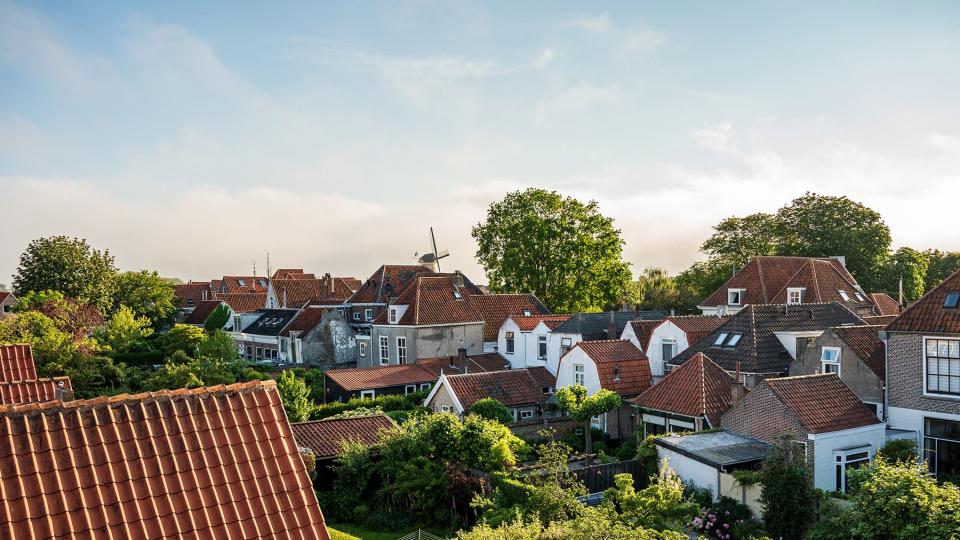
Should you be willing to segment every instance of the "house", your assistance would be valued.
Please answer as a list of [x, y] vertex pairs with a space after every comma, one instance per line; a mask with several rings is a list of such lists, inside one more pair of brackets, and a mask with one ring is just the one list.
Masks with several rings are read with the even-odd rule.
[[886, 350], [887, 416], [889, 427], [907, 431], [916, 439], [930, 470], [940, 478], [957, 480], [960, 476], [960, 271], [953, 274], [908, 308], [885, 328]]
[[279, 361], [287, 363], [301, 364], [328, 369], [336, 367], [354, 367], [357, 361], [358, 349], [354, 331], [337, 310], [332, 310], [321, 307], [308, 306], [298, 311], [297, 316], [280, 331], [280, 352]]
[[649, 359], [655, 382], [664, 376], [664, 364], [680, 353], [710, 334], [729, 319], [729, 316], [704, 315], [691, 315], [689, 316], [670, 316], [652, 329], [649, 336], [647, 349], [643, 349]]
[[87, 537], [136, 538], [330, 538], [322, 513], [273, 381], [256, 381], [231, 385], [99, 398], [66, 402], [55, 401], [22, 405], [0, 405], [0, 437], [18, 442], [0, 447], [0, 469], [3, 473], [4, 512], [0, 512], [0, 528], [9, 538], [76, 538]]
[[254, 293], [225, 293], [227, 294], [215, 293], [213, 296], [214, 300], [223, 302], [228, 305], [233, 313], [232, 317], [233, 321], [231, 327], [234, 332], [241, 331], [251, 324], [260, 317], [259, 311], [267, 308], [267, 292], [256, 292]]
[[428, 275], [434, 273], [429, 267], [419, 265], [383, 265], [379, 268], [366, 280], [354, 292], [344, 303], [348, 322], [353, 325], [358, 334], [369, 334], [369, 329], [374, 319], [384, 311], [390, 299], [396, 297], [407, 287], [414, 277], [421, 275]]
[[239, 325], [239, 317], [235, 320], [233, 310], [224, 302], [220, 300], [203, 300], [196, 304], [194, 308], [186, 315], [181, 323], [202, 328], [211, 314], [222, 305], [226, 307], [229, 311], [229, 315], [223, 327], [225, 329], [235, 330], [239, 331], [239, 328], [235, 328], [235, 325]]
[[652, 379], [648, 360], [643, 352], [628, 340], [596, 340], [578, 342], [561, 358], [557, 373], [557, 388], [578, 384], [586, 388], [589, 396], [604, 388], [619, 395], [626, 402], [615, 410], [594, 419], [593, 424], [613, 439], [625, 438], [635, 430], [634, 411], [628, 401], [651, 387]]
[[884, 327], [873, 325], [831, 327], [818, 337], [798, 340], [797, 360], [790, 365], [789, 374], [793, 376], [820, 373], [835, 373], [857, 395], [859, 399], [881, 419], [884, 419], [885, 367], [886, 350], [884, 342], [878, 336]]
[[203, 282], [196, 282], [191, 280], [189, 283], [175, 285], [174, 290], [174, 302], [182, 311], [187, 312], [195, 307], [199, 302], [213, 299], [213, 292], [209, 281]]
[[284, 347], [285, 341], [281, 339], [281, 333], [298, 314], [300, 310], [292, 309], [260, 309], [255, 313], [259, 316], [240, 332], [232, 332], [231, 336], [238, 345], [242, 357], [248, 360], [281, 362], [281, 355], [286, 358], [290, 351]]
[[797, 357], [797, 342], [799, 338], [816, 338], [829, 328], [845, 325], [862, 325], [863, 321], [843, 305], [835, 302], [826, 304], [782, 305], [766, 305], [750, 304], [738, 312], [710, 334], [674, 357], [665, 367], [667, 371], [685, 362], [698, 353], [703, 353], [729, 373], [739, 372], [746, 387], [751, 388], [764, 378], [787, 375], [791, 364]]
[[37, 378], [36, 369], [30, 345], [0, 345], [0, 405], [5, 404], [14, 405], [43, 402], [56, 400], [69, 401], [73, 399], [73, 392], [70, 377]]
[[545, 307], [535, 295], [522, 293], [517, 294], [507, 293], [485, 293], [471, 298], [474, 307], [479, 313], [484, 323], [484, 352], [499, 352], [499, 332], [504, 322], [511, 316], [519, 316], [528, 317], [549, 315], [550, 311]]
[[341, 305], [353, 295], [356, 290], [353, 286], [360, 280], [353, 278], [332, 277], [328, 272], [321, 278], [317, 278], [312, 275], [287, 269], [282, 275], [279, 271], [274, 276], [281, 275], [271, 279], [268, 284], [267, 293], [268, 306], [274, 306], [282, 308], [301, 308], [311, 303], [317, 303], [321, 305]]
[[556, 383], [555, 379], [544, 367], [533, 368], [476, 373], [456, 374], [442, 374], [424, 402], [424, 406], [436, 412], [451, 412], [461, 417], [468, 413], [472, 405], [481, 399], [490, 398], [498, 400], [510, 409], [516, 422], [537, 420], [543, 417], [546, 403]]
[[548, 346], [553, 330], [568, 319], [570, 315], [511, 315], [501, 325], [498, 332], [496, 349], [508, 359], [512, 368], [516, 369], [528, 367], [546, 367], [547, 362]]
[[462, 354], [433, 358], [423, 358], [416, 360], [417, 364], [434, 372], [437, 378], [442, 373], [469, 373], [506, 370], [511, 369], [510, 363], [498, 353], [485, 353], [468, 355], [462, 350]]
[[859, 315], [880, 315], [879, 309], [847, 270], [842, 257], [805, 257], [757, 256], [752, 259], [715, 292], [697, 306], [706, 315], [737, 313], [747, 305], [762, 304], [803, 304], [837, 302], [844, 305]]
[[12, 314], [14, 309], [19, 302], [18, 298], [11, 292], [7, 291], [0, 291], [0, 320]]
[[669, 313], [662, 311], [644, 311], [622, 310], [594, 313], [586, 313], [574, 314], [555, 328], [552, 333], [548, 344], [547, 369], [556, 375], [560, 358], [576, 344], [582, 341], [607, 340], [618, 340], [623, 333], [626, 326], [633, 320], [653, 320], [666, 318]]
[[835, 373], [777, 378], [763, 380], [740, 401], [732, 406], [721, 418], [721, 427], [744, 436], [773, 444], [781, 435], [789, 434], [805, 447], [805, 454], [813, 472], [814, 487], [827, 491], [847, 491], [847, 471], [868, 463], [885, 441], [885, 426], [871, 410], [867, 408]]
[[295, 440], [298, 446], [310, 449], [315, 456], [318, 462], [331, 462], [341, 451], [344, 442], [357, 442], [369, 447], [380, 442], [385, 432], [396, 427], [396, 423], [388, 416], [382, 412], [370, 415], [341, 418], [330, 418], [314, 421], [291, 423], [290, 426]]
[[658, 383], [634, 398], [633, 403], [637, 410], [637, 417], [645, 436], [691, 431], [696, 432], [720, 427], [720, 418], [733, 404], [741, 399], [748, 392], [736, 379], [702, 353], [698, 354], [672, 371]]
[[620, 339], [629, 340], [642, 351], [649, 355], [648, 347], [650, 343], [650, 339], [653, 329], [665, 320], [663, 319], [655, 319], [651, 320], [633, 320], [628, 323], [621, 334]]

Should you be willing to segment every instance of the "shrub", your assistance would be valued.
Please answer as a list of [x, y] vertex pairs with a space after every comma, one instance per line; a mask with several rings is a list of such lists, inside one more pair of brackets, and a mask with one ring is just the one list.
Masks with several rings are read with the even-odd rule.
[[760, 523], [754, 519], [752, 513], [748, 507], [729, 497], [722, 497], [719, 501], [705, 507], [701, 514], [690, 523], [691, 528], [703, 534], [702, 536], [724, 540], [733, 540], [753, 538], [761, 532]]
[[485, 418], [499, 422], [503, 424], [508, 424], [514, 422], [513, 414], [510, 409], [506, 407], [503, 403], [493, 398], [488, 397], [476, 401], [470, 408], [469, 413], [478, 415]]
[[885, 443], [878, 453], [877, 457], [885, 460], [890, 463], [905, 462], [916, 462], [918, 458], [916, 443], [913, 439], [901, 439], [897, 440], [891, 440]]
[[337, 530], [330, 527], [328, 527], [328, 531], [330, 535], [330, 540], [361, 540], [360, 538]]
[[635, 458], [637, 453], [638, 447], [637, 443], [634, 439], [630, 439], [624, 442], [616, 449], [616, 457], [620, 460], [631, 460]]
[[763, 508], [763, 519], [767, 532], [776, 537], [780, 537], [786, 540], [796, 540], [802, 538], [807, 528], [813, 520], [814, 493], [803, 447], [797, 444], [790, 435], [786, 435], [777, 441], [772, 451], [765, 460], [760, 471], [760, 481], [762, 488], [760, 502]]

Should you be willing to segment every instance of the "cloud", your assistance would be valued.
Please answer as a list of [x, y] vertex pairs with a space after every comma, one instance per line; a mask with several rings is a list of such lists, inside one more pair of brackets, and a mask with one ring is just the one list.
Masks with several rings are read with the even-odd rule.
[[555, 59], [557, 55], [556, 51], [551, 48], [543, 48], [531, 62], [530, 65], [531, 69], [538, 70], [544, 69], [550, 65]]
[[599, 34], [609, 32], [613, 26], [609, 14], [604, 12], [596, 15], [583, 15], [574, 19], [566, 21], [563, 26], [584, 30], [592, 33]]
[[596, 15], [584, 15], [561, 22], [560, 26], [564, 28], [572, 28], [588, 32], [597, 36], [604, 36], [619, 43], [620, 53], [630, 55], [649, 53], [660, 47], [665, 40], [667, 34], [643, 24], [633, 25], [623, 25], [615, 23], [608, 13], [604, 12]]
[[949, 154], [960, 157], [960, 138], [953, 136], [940, 133], [935, 133], [928, 136], [928, 141], [930, 145]]
[[648, 28], [640, 28], [627, 31], [622, 48], [625, 53], [630, 54], [639, 54], [652, 52], [661, 46], [665, 39], [665, 35], [661, 32]]
[[553, 115], [573, 112], [595, 107], [614, 107], [620, 105], [623, 100], [623, 93], [619, 87], [611, 85], [606, 86], [587, 83], [580, 83], [552, 97], [538, 101], [534, 111], [534, 118], [537, 123], [543, 122]]

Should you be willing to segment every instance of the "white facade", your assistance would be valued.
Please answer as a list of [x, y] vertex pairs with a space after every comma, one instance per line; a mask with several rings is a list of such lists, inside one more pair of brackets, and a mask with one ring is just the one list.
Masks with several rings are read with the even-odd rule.
[[[501, 326], [495, 347], [489, 351], [485, 348], [485, 352], [498, 352], [510, 362], [512, 369], [535, 367], [547, 367], [547, 355], [541, 355], [541, 345], [548, 353], [553, 331], [541, 321], [530, 331], [522, 331], [512, 317], [508, 317]], [[513, 342], [512, 351], [508, 344], [508, 335], [512, 332]]]
[[558, 376], [558, 371], [560, 359], [566, 351], [571, 349], [582, 340], [582, 334], [560, 333], [553, 332], [550, 336], [548, 343], [548, 351], [546, 367], [554, 376]]
[[887, 412], [887, 424], [891, 428], [914, 432], [913, 440], [917, 443], [917, 448], [923, 449], [924, 418], [934, 418], [956, 422], [960, 422], [960, 414], [954, 414], [899, 407], [888, 407]]
[[719, 499], [719, 491], [720, 471], [716, 468], [685, 456], [673, 450], [657, 445], [657, 451], [660, 462], [665, 459], [670, 468], [677, 474], [684, 483], [693, 484], [700, 488], [709, 489], [713, 495], [714, 500]]
[[668, 319], [654, 328], [651, 333], [646, 353], [649, 358], [652, 374], [658, 380], [664, 376], [664, 365], [677, 355], [685, 350], [690, 346], [686, 332]]
[[580, 384], [586, 388], [590, 396], [602, 388], [596, 364], [585, 352], [582, 348], [576, 348], [564, 356], [556, 374], [556, 388], [559, 388], [576, 384]]
[[873, 459], [880, 447], [884, 444], [886, 425], [882, 423], [829, 433], [808, 434], [808, 440], [812, 441], [814, 449], [814, 487], [826, 491], [843, 490], [842, 486], [837, 485], [838, 466], [841, 470], [841, 478], [846, 475], [844, 465], [848, 459], [858, 459], [857, 456], [866, 453], [868, 461]]
[[641, 345], [638, 337], [634, 331], [631, 323], [626, 324], [622, 333], [621, 332], [620, 340], [626, 340], [630, 341], [639, 349], [643, 350], [644, 353], [650, 355]]

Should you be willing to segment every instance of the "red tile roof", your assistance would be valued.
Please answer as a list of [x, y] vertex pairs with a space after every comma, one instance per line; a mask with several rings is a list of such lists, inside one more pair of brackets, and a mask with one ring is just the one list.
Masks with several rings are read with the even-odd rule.
[[[478, 354], [468, 355], [466, 359], [466, 367], [468, 373], [474, 372], [495, 371], [510, 369], [510, 364], [505, 358], [498, 353], [482, 353]], [[446, 357], [425, 358], [417, 359], [416, 364], [424, 367], [430, 370], [438, 377], [443, 372], [449, 374], [462, 372], [458, 366], [459, 360], [457, 356], [444, 356]]]
[[11, 382], [0, 382], [0, 404], [9, 404], [14, 405], [18, 404], [44, 402], [58, 399], [57, 392], [60, 387], [71, 391], [72, 385], [69, 377], [57, 377], [52, 378]]
[[309, 448], [315, 453], [318, 458], [330, 458], [339, 454], [343, 443], [349, 441], [358, 442], [366, 446], [370, 446], [379, 443], [385, 431], [397, 426], [390, 417], [384, 414], [343, 418], [331, 418], [312, 422], [292, 423], [291, 427], [295, 440], [299, 446]]
[[694, 417], [706, 417], [711, 427], [720, 427], [720, 416], [732, 406], [732, 387], [735, 381], [729, 374], [702, 353], [698, 354], [669, 373], [658, 383], [635, 398], [632, 403], [644, 408]]
[[578, 342], [564, 357], [568, 355], [575, 349], [581, 349], [596, 364], [602, 388], [613, 391], [622, 396], [629, 396], [639, 394], [651, 387], [652, 375], [648, 359], [644, 353], [628, 340], [596, 340]]
[[264, 276], [224, 276], [219, 280], [211, 280], [211, 287], [215, 292], [224, 294], [259, 293], [266, 292], [268, 279]]
[[879, 333], [885, 327], [877, 325], [862, 325], [858, 326], [843, 326], [830, 329], [837, 337], [847, 344], [850, 348], [881, 380], [885, 380], [885, 343], [879, 338]]
[[8, 297], [12, 297], [16, 298], [13, 294], [12, 292], [6, 291], [0, 291], [0, 303], [4, 302]]
[[550, 329], [552, 330], [562, 323], [569, 319], [570, 315], [543, 315], [521, 316], [514, 315], [510, 317], [524, 333], [531, 331], [541, 322]]
[[184, 324], [198, 325], [202, 325], [213, 312], [218, 307], [222, 304], [222, 300], [209, 300], [199, 302], [193, 310], [184, 320]]
[[765, 379], [759, 384], [768, 386], [772, 392], [784, 405], [795, 413], [799, 421], [809, 433], [820, 433], [837, 431], [877, 424], [881, 422], [875, 414], [867, 408], [836, 374], [824, 374]]
[[302, 338], [320, 323], [324, 314], [327, 310], [320, 308], [313, 308], [309, 307], [301, 310], [293, 321], [286, 326], [280, 335], [289, 337], [292, 331], [297, 331]]
[[[466, 284], [462, 288], [457, 286], [455, 276], [449, 275], [417, 276], [402, 293], [390, 305], [404, 305], [408, 307], [397, 323], [401, 325], [430, 325], [468, 323], [483, 323], [483, 317], [472, 301], [474, 294]], [[384, 310], [374, 319], [373, 324], [387, 324], [389, 310]]]
[[0, 345], [0, 382], [12, 382], [24, 380], [35, 380], [37, 376], [36, 368], [32, 354], [32, 350], [30, 345], [21, 344], [19, 345]]
[[671, 316], [666, 319], [674, 324], [686, 334], [688, 346], [696, 343], [706, 336], [711, 334], [720, 326], [729, 320], [732, 316], [696, 315], [690, 315], [688, 316]]
[[266, 308], [267, 292], [259, 292], [257, 293], [233, 293], [225, 294], [215, 293], [214, 298], [219, 301], [222, 301], [230, 306], [233, 311], [237, 313], [247, 313]]
[[901, 311], [900, 305], [889, 294], [880, 292], [882, 293], [870, 293], [869, 295], [871, 300], [875, 306], [875, 314], [882, 316], [898, 315]]
[[232, 385], [75, 401], [22, 405], [0, 405], [0, 490], [4, 503], [0, 516], [0, 535], [13, 538], [291, 538], [329, 539], [322, 514], [273, 381], [253, 382]]
[[356, 391], [431, 382], [436, 381], [437, 377], [429, 368], [416, 364], [401, 364], [399, 365], [379, 366], [367, 368], [335, 369], [326, 371], [325, 376], [346, 391]]
[[489, 372], [449, 375], [445, 377], [450, 388], [466, 411], [478, 400], [489, 397], [497, 400], [510, 407], [543, 403], [549, 398], [543, 389], [548, 386], [555, 386], [555, 379], [544, 367]]
[[886, 330], [890, 332], [920, 332], [943, 333], [960, 333], [960, 306], [951, 308], [944, 306], [946, 298], [952, 292], [960, 293], [960, 270], [958, 270], [921, 298], [907, 308], [903, 313], [887, 326]]
[[497, 341], [500, 327], [507, 318], [512, 315], [523, 315], [527, 313], [544, 315], [550, 312], [533, 294], [487, 294], [472, 297], [473, 304], [484, 322], [484, 342]]
[[206, 298], [210, 300], [213, 296], [211, 289], [210, 282], [191, 282], [184, 284], [176, 285], [174, 289], [174, 297], [180, 307], [187, 307], [198, 304], [204, 299], [204, 291], [206, 291]]
[[640, 345], [641, 350], [646, 350], [649, 344], [649, 340], [654, 329], [662, 323], [664, 319], [660, 319], [656, 320], [638, 320], [630, 321], [629, 323]]
[[433, 274], [431, 269], [422, 265], [384, 265], [379, 268], [361, 285], [357, 288], [355, 293], [349, 298], [348, 303], [355, 304], [385, 304], [393, 297], [397, 296], [406, 288], [414, 276], [425, 274]]
[[273, 280], [282, 279], [315, 279], [316, 277], [314, 273], [306, 274], [303, 268], [293, 268], [285, 269], [281, 268], [274, 271], [272, 278]]

